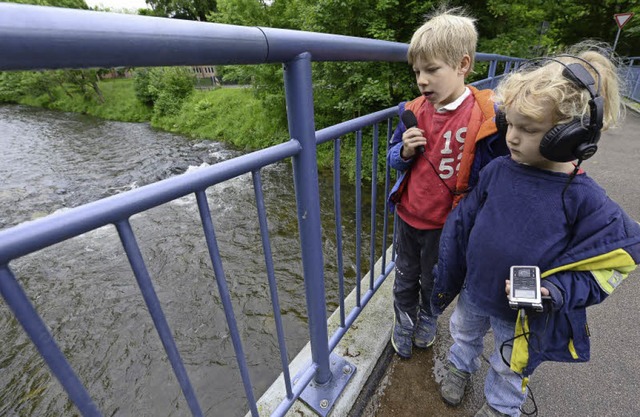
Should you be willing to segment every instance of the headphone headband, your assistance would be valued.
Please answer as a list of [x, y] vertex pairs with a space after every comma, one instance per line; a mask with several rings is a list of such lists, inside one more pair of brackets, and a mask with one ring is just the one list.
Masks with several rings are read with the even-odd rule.
[[[563, 66], [562, 75], [576, 86], [587, 90], [590, 96], [589, 104], [589, 116], [582, 118], [577, 117], [569, 123], [554, 126], [543, 138], [540, 145], [540, 152], [547, 159], [559, 162], [566, 162], [576, 159], [580, 161], [590, 158], [597, 150], [597, 144], [603, 124], [604, 110], [604, 99], [600, 96], [601, 84], [601, 75], [591, 63], [580, 57], [569, 55], [559, 55], [555, 57], [546, 57], [532, 60], [528, 63], [539, 66], [540, 62], [553, 61]], [[496, 121], [499, 131], [506, 131], [506, 127], [500, 124], [506, 124], [504, 114], [496, 114]], [[566, 63], [556, 57], [569, 57], [582, 62]], [[591, 74], [582, 63], [586, 64], [596, 73], [598, 80], [596, 88], [596, 82]]]

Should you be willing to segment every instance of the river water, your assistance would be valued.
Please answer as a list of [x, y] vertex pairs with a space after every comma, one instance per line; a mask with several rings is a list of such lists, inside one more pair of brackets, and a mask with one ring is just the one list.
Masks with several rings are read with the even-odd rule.
[[[10, 266], [104, 416], [191, 416], [163, 349], [114, 228], [107, 226], [11, 262]], [[242, 153], [215, 142], [194, 140], [152, 129], [146, 124], [112, 122], [81, 115], [11, 105], [0, 107], [0, 230], [12, 226], [237, 156]], [[194, 196], [188, 196], [132, 217], [131, 221], [157, 292], [205, 416], [243, 416], [248, 408], [202, 231]], [[207, 190], [225, 270], [257, 398], [281, 371], [274, 322], [260, 241], [251, 175], [243, 175]], [[270, 235], [289, 357], [294, 356], [308, 339], [305, 302], [290, 160], [286, 160], [262, 170]], [[0, 416], [70, 416], [78, 413], [7, 307], [0, 298]], [[325, 271], [329, 313], [337, 307], [337, 294], [331, 178], [321, 178], [321, 209], [323, 214]], [[343, 214], [345, 275], [351, 286], [355, 279], [354, 202], [348, 199], [352, 192], [343, 192]], [[363, 226], [370, 223], [363, 209]]]

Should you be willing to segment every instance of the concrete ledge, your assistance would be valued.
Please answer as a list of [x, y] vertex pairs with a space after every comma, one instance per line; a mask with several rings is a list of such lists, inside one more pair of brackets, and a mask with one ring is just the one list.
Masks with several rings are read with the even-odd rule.
[[626, 108], [636, 113], [640, 114], [640, 103], [634, 101], [630, 99], [625, 98], [623, 101]]
[[[378, 379], [374, 374], [382, 375], [384, 366], [379, 366], [377, 373], [373, 372], [381, 357], [390, 359], [390, 351], [386, 349], [390, 339], [393, 316], [392, 299], [392, 286], [394, 278], [394, 271], [390, 274], [370, 300], [352, 326], [344, 336], [333, 352], [357, 367], [357, 370], [336, 402], [328, 416], [349, 416], [353, 407], [367, 401], [367, 392], [375, 388]], [[278, 378], [258, 401], [257, 406], [260, 416], [270, 416], [286, 396], [282, 373]], [[292, 378], [311, 360], [310, 344], [308, 343], [289, 364], [290, 373]], [[299, 400], [293, 404], [286, 415], [299, 417], [303, 416], [316, 417], [316, 413]], [[335, 311], [328, 320], [329, 336], [339, 327], [340, 321], [339, 311]], [[355, 305], [356, 298], [355, 289], [345, 298], [345, 312], [347, 315]], [[361, 295], [369, 288], [369, 273], [361, 281]], [[374, 279], [380, 275], [381, 267], [380, 258], [374, 268]], [[387, 264], [390, 262], [392, 251], [391, 246], [386, 253]], [[357, 400], [362, 391], [363, 397]], [[367, 384], [372, 374], [371, 383]], [[363, 390], [366, 384], [369, 388]]]

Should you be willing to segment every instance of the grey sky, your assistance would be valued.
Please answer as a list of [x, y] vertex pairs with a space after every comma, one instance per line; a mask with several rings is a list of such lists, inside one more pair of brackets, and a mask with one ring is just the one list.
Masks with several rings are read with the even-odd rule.
[[144, 0], [85, 0], [88, 6], [93, 7], [97, 6], [116, 10], [119, 9], [125, 9], [136, 10], [140, 8], [146, 8], [147, 6]]

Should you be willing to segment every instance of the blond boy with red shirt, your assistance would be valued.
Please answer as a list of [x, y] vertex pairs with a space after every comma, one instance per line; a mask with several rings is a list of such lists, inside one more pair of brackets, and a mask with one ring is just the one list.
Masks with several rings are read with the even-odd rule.
[[408, 51], [408, 60], [414, 71], [421, 96], [409, 102], [399, 103], [399, 114], [409, 110], [416, 114], [417, 126], [408, 129], [401, 121], [394, 132], [387, 158], [390, 165], [401, 173], [389, 196], [389, 202], [397, 211], [395, 283], [393, 289], [395, 317], [391, 341], [397, 354], [403, 358], [411, 357], [412, 347], [427, 348], [434, 343], [436, 332], [436, 319], [431, 312], [430, 301], [433, 284], [432, 269], [437, 260], [440, 234], [447, 216], [455, 205], [477, 182], [480, 169], [495, 157], [509, 153], [503, 135], [499, 135], [495, 123], [495, 108], [491, 98], [492, 90], [481, 90], [465, 85], [465, 78], [473, 69], [477, 38], [474, 20], [453, 10], [439, 11], [414, 33]]

